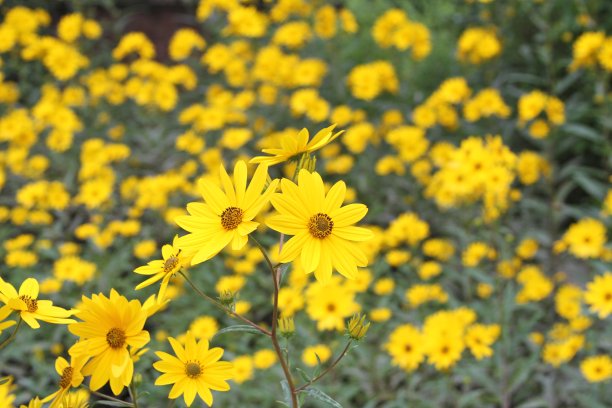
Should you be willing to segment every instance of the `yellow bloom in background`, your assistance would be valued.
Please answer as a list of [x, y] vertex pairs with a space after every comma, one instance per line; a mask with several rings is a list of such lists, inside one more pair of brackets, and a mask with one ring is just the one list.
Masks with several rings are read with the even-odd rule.
[[271, 228], [284, 234], [295, 235], [283, 245], [279, 258], [280, 263], [288, 263], [300, 256], [305, 273], [315, 272], [315, 277], [320, 281], [329, 281], [333, 268], [346, 277], [352, 279], [357, 273], [357, 267], [366, 267], [368, 262], [366, 256], [355, 242], [366, 241], [374, 235], [368, 229], [352, 226], [367, 214], [367, 207], [362, 204], [351, 204], [342, 207], [346, 192], [345, 182], [337, 182], [325, 195], [323, 182], [319, 174], [302, 169], [299, 174], [297, 185], [285, 178], [281, 182], [282, 193], [272, 195], [271, 202], [279, 214], [271, 216], [265, 223]]
[[490, 346], [494, 343], [499, 336], [501, 331], [500, 326], [496, 324], [492, 325], [475, 324], [467, 328], [465, 336], [465, 342], [476, 359], [479, 360], [483, 358], [493, 356], [493, 351]]
[[[51, 300], [38, 300], [39, 288], [39, 283], [33, 278], [27, 278], [21, 285], [18, 293], [12, 285], [0, 278], [0, 300], [4, 303], [12, 310], [17, 312], [26, 324], [35, 329], [40, 327], [38, 320], [56, 324], [69, 324], [76, 321], [68, 318], [74, 313], [73, 312], [53, 305]], [[5, 309], [0, 314], [7, 313]]]
[[424, 343], [421, 332], [415, 327], [409, 324], [405, 324], [396, 328], [391, 334], [388, 341], [385, 345], [385, 348], [392, 357], [392, 364], [398, 366], [408, 372], [414, 371], [421, 363], [425, 357]]
[[295, 137], [292, 133], [283, 134], [280, 139], [281, 148], [275, 148], [263, 149], [262, 152], [272, 156], [257, 156], [250, 160], [250, 163], [263, 163], [270, 166], [284, 162], [292, 159], [303, 153], [311, 153], [322, 148], [330, 143], [343, 133], [344, 131], [333, 133], [333, 131], [336, 126], [335, 124], [317, 132], [309, 142], [309, 133], [306, 128], [302, 129]]
[[137, 285], [135, 289], [138, 290], [153, 284], [161, 279], [160, 291], [157, 298], [158, 302], [162, 302], [165, 298], [165, 293], [170, 279], [184, 266], [188, 264], [190, 260], [184, 256], [180, 249], [176, 246], [177, 238], [175, 235], [172, 245], [167, 244], [162, 247], [162, 260], [153, 260], [146, 265], [136, 268], [133, 272], [143, 275], [152, 275], [151, 277]]
[[564, 235], [562, 239], [568, 246], [568, 251], [577, 257], [582, 259], [599, 257], [603, 251], [606, 240], [606, 229], [603, 223], [598, 220], [591, 218], [586, 218], [578, 221], [570, 226]]
[[66, 393], [72, 388], [78, 387], [83, 382], [84, 377], [81, 371], [87, 360], [81, 356], [79, 357], [73, 357], [70, 363], [62, 357], [58, 357], [56, 360], [55, 365], [56, 372], [60, 375], [59, 386], [59, 390], [42, 400], [45, 403], [52, 400], [50, 408], [57, 408], [67, 405], [63, 404]]
[[277, 359], [277, 355], [273, 350], [269, 349], [264, 349], [258, 351], [254, 353], [253, 357], [253, 361], [254, 365], [257, 369], [263, 370], [267, 369], [271, 367], [276, 363]]
[[233, 250], [242, 249], [247, 242], [249, 234], [255, 230], [260, 224], [252, 220], [266, 203], [278, 184], [278, 180], [273, 180], [262, 194], [267, 178], [267, 165], [263, 164], [257, 168], [250, 183], [247, 188], [247, 168], [244, 161], [238, 161], [235, 166], [233, 184], [223, 165], [220, 166], [220, 176], [223, 190], [209, 180], [201, 179], [198, 183], [199, 190], [206, 202], [202, 203], [193, 202], [186, 205], [189, 215], [176, 217], [176, 223], [190, 233], [177, 239], [176, 245], [188, 254], [193, 254], [191, 265], [203, 262], [213, 257], [230, 243]]
[[176, 356], [160, 351], [154, 353], [162, 360], [153, 363], [153, 367], [163, 374], [155, 380], [155, 386], [174, 384], [169, 394], [169, 398], [175, 399], [182, 395], [187, 406], [191, 406], [197, 394], [207, 405], [211, 406], [213, 402], [213, 396], [210, 390], [221, 391], [227, 391], [231, 388], [226, 381], [232, 378], [233, 368], [232, 362], [219, 361], [224, 353], [223, 349], [217, 347], [210, 349], [208, 341], [203, 339], [197, 342], [193, 334], [189, 331], [186, 336], [185, 348], [174, 338], [168, 338]]
[[318, 366], [319, 362], [324, 363], [330, 359], [332, 352], [330, 348], [326, 345], [322, 344], [317, 344], [319, 345], [309, 346], [305, 348], [302, 354], [302, 360], [304, 364], [310, 367]]
[[584, 300], [590, 307], [590, 311], [598, 314], [599, 318], [604, 319], [612, 313], [612, 272], [606, 272], [605, 274], [595, 277], [592, 281], [588, 283], [584, 296]]
[[584, 377], [590, 382], [600, 382], [612, 378], [612, 358], [607, 355], [597, 355], [595, 356], [589, 357], [583, 360], [580, 365], [580, 369]]
[[111, 288], [110, 298], [100, 294], [94, 294], [89, 298], [83, 296], [79, 310], [76, 316], [82, 321], [68, 326], [70, 332], [80, 337], [80, 341], [70, 348], [69, 352], [72, 357], [83, 357], [89, 360], [82, 370], [83, 375], [91, 376], [90, 387], [94, 392], [110, 381], [111, 391], [116, 395], [120, 395], [124, 387], [129, 386], [133, 375], [133, 363], [128, 346], [133, 350], [141, 348], [149, 342], [150, 338], [149, 333], [143, 329], [147, 316], [147, 311], [138, 300], [129, 300]]
[[252, 357], [248, 355], [243, 355], [235, 358], [232, 362], [233, 366], [232, 379], [235, 383], [241, 384], [252, 379], [254, 371], [254, 362]]

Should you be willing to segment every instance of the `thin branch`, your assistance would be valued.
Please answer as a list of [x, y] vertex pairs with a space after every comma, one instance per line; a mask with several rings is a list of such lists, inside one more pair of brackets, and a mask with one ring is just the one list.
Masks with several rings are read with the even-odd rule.
[[301, 386], [296, 389], [296, 393], [301, 391], [305, 389], [326, 375], [335, 368], [335, 367], [340, 361], [347, 353], [353, 341], [349, 340], [345, 347], [339, 356], [334, 360], [332, 364], [325, 369], [325, 370], [305, 384]]
[[4, 342], [0, 344], [0, 350], [1, 350], [9, 344], [15, 337], [20, 327], [22, 322], [22, 318], [20, 317], [16, 326], [12, 333]]
[[209, 296], [204, 293], [181, 271], [177, 272], [185, 279], [199, 296], [208, 301], [222, 310], [228, 313], [232, 316], [236, 318], [241, 320], [250, 326], [256, 329], [267, 336], [271, 337], [271, 332], [257, 324], [235, 312], [231, 310], [219, 302], [215, 299]]

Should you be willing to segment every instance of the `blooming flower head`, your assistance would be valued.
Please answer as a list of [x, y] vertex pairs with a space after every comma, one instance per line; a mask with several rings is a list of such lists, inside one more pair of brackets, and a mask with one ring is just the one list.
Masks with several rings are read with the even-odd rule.
[[368, 208], [362, 204], [353, 204], [342, 206], [347, 188], [344, 182], [339, 181], [325, 194], [323, 181], [318, 173], [311, 173], [303, 169], [299, 173], [297, 185], [285, 178], [281, 182], [282, 193], [272, 195], [271, 202], [279, 214], [271, 216], [266, 222], [269, 227], [284, 234], [295, 235], [283, 247], [279, 257], [281, 263], [291, 262], [301, 255], [302, 265], [306, 273], [315, 272], [316, 280], [327, 281], [332, 276], [332, 267], [345, 276], [352, 279], [356, 276], [358, 266], [363, 267], [368, 263], [366, 256], [355, 242], [369, 240], [374, 235], [367, 229], [351, 225], [364, 218]]
[[133, 363], [128, 346], [134, 349], [142, 348], [150, 339], [149, 333], [143, 329], [147, 316], [147, 312], [138, 300], [128, 300], [112, 288], [109, 298], [102, 294], [92, 295], [91, 299], [83, 296], [82, 300], [83, 304], [76, 316], [83, 321], [69, 325], [69, 331], [82, 339], [69, 350], [70, 355], [75, 358], [82, 357], [90, 359], [83, 368], [82, 373], [87, 376], [91, 375], [90, 388], [95, 391], [110, 381], [111, 389], [115, 395], [119, 395], [125, 386], [129, 386], [133, 373]]
[[590, 307], [590, 311], [598, 314], [599, 318], [603, 319], [612, 313], [612, 273], [607, 271], [604, 275], [596, 276], [593, 281], [588, 283], [584, 296], [585, 301]]
[[67, 392], [72, 388], [78, 387], [83, 382], [84, 378], [81, 371], [86, 361], [82, 356], [80, 357], [73, 357], [70, 363], [62, 357], [58, 357], [56, 360], [55, 365], [56, 372], [60, 375], [59, 386], [59, 390], [42, 400], [44, 402], [52, 401], [50, 408], [57, 408], [61, 407]]
[[233, 250], [242, 249], [248, 240], [248, 234], [254, 231], [259, 224], [252, 220], [266, 203], [278, 184], [278, 180], [273, 180], [262, 194], [267, 180], [267, 164], [259, 165], [252, 178], [251, 183], [247, 186], [247, 168], [244, 161], [238, 161], [234, 167], [233, 182], [222, 165], [220, 167], [220, 177], [223, 190], [209, 180], [200, 180], [198, 184], [199, 190], [206, 202], [202, 203], [192, 202], [187, 205], [188, 215], [176, 217], [176, 223], [190, 233], [179, 238], [176, 243], [180, 249], [192, 255], [191, 266], [212, 258], [230, 243]]
[[612, 378], [612, 358], [607, 355], [597, 355], [586, 358], [580, 363], [580, 368], [583, 375], [589, 382], [600, 382]]
[[153, 260], [146, 265], [137, 268], [133, 271], [139, 274], [152, 276], [136, 286], [136, 290], [146, 287], [160, 280], [162, 280], [158, 296], [157, 298], [158, 302], [162, 302], [169, 282], [171, 277], [179, 271], [184, 265], [188, 264], [190, 260], [178, 248], [176, 244], [178, 238], [175, 236], [172, 244], [167, 244], [162, 247], [162, 260]]
[[[38, 320], [56, 324], [68, 324], [76, 322], [72, 319], [69, 319], [73, 312], [53, 305], [50, 300], [38, 300], [39, 288], [39, 284], [35, 279], [31, 278], [26, 279], [21, 285], [18, 292], [13, 286], [0, 278], [0, 300], [8, 306], [11, 310], [18, 312], [21, 318], [26, 323], [32, 328], [36, 329], [40, 327]], [[7, 312], [3, 307], [4, 312], [0, 311], [0, 315]], [[0, 331], [3, 325], [0, 322]]]
[[233, 367], [231, 362], [219, 361], [224, 353], [223, 349], [217, 347], [210, 349], [208, 341], [204, 339], [197, 342], [193, 334], [189, 331], [186, 336], [185, 348], [174, 338], [168, 338], [176, 356], [160, 351], [155, 353], [161, 360], [154, 363], [153, 367], [163, 374], [155, 380], [155, 385], [163, 385], [174, 384], [168, 398], [175, 399], [182, 395], [187, 406], [191, 406], [197, 394], [207, 405], [211, 406], [213, 402], [213, 396], [210, 390], [227, 391], [231, 388], [226, 381], [232, 378]]
[[295, 138], [291, 137], [283, 137], [280, 141], [281, 145], [280, 148], [263, 149], [262, 152], [272, 156], [258, 156], [250, 160], [250, 163], [263, 163], [270, 166], [284, 162], [292, 159], [303, 153], [310, 153], [319, 149], [330, 143], [343, 133], [343, 131], [332, 133], [336, 126], [335, 124], [321, 130], [309, 141], [309, 133], [306, 128], [302, 129]]

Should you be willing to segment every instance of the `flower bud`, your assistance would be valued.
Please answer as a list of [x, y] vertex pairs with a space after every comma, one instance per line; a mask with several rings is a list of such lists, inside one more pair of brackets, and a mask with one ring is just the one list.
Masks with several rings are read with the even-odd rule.
[[286, 338], [290, 338], [295, 332], [295, 323], [293, 317], [282, 317], [278, 319], [278, 328], [280, 332], [281, 335]]
[[365, 315], [357, 314], [350, 319], [347, 325], [347, 334], [351, 339], [356, 340], [361, 340], [366, 334], [370, 326], [370, 322], [365, 323]]

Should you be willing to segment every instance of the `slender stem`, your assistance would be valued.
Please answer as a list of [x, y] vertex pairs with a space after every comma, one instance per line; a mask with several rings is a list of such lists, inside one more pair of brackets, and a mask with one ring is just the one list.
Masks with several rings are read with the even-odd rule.
[[132, 380], [128, 389], [129, 391], [130, 396], [132, 400], [133, 406], [134, 408], [138, 408], [137, 395], [137, 393], [134, 381]]
[[279, 343], [277, 335], [278, 309], [279, 281], [279, 268], [275, 268], [263, 246], [254, 238], [250, 237], [260, 250], [269, 266], [273, 282], [274, 291], [273, 298], [273, 310], [271, 336], [270, 336], [273, 346], [278, 358], [290, 390], [292, 404], [292, 408], [299, 408], [299, 403], [297, 397], [297, 393], [293, 379], [289, 367]]
[[305, 384], [304, 384], [296, 389], [296, 393], [301, 391], [305, 389], [326, 375], [335, 368], [335, 367], [346, 354], [347, 354], [352, 343], [352, 340], [349, 340], [340, 355], [333, 361], [331, 365], [326, 368], [325, 370]]
[[16, 326], [9, 338], [8, 338], [3, 342], [0, 345], [0, 350], [2, 349], [10, 343], [15, 337], [21, 325], [22, 321], [21, 317], [20, 317]]
[[127, 407], [134, 407], [134, 405], [130, 403], [121, 400], [117, 398], [112, 397], [99, 392], [95, 391], [84, 385], [82, 386], [87, 389], [89, 393], [90, 393], [100, 398], [119, 403]]
[[185, 279], [199, 296], [208, 301], [222, 310], [228, 313], [234, 317], [241, 320], [247, 324], [253, 327], [258, 330], [262, 333], [268, 336], [271, 336], [271, 332], [260, 326], [248, 319], [242, 316], [230, 309], [226, 307], [215, 299], [209, 296], [204, 293], [199, 289], [195, 285], [182, 271], [177, 272]]

